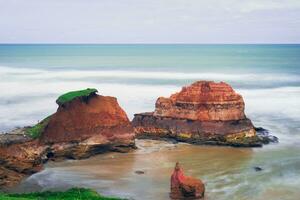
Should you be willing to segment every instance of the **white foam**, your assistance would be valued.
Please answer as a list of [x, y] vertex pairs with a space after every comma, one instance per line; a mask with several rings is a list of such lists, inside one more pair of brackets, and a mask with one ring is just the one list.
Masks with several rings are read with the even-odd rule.
[[245, 101], [246, 107], [246, 112], [249, 116], [264, 115], [270, 115], [277, 116], [281, 118], [289, 118], [300, 121], [300, 87], [280, 87], [282, 88], [264, 89], [236, 89], [243, 97]]
[[160, 79], [171, 80], [203, 80], [232, 81], [246, 81], [255, 82], [260, 81], [283, 82], [300, 81], [300, 76], [296, 75], [288, 74], [278, 74], [266, 73], [258, 74], [254, 73], [246, 74], [212, 73], [207, 73], [191, 72], [187, 73], [179, 72], [155, 71], [138, 71], [110, 70], [67, 70], [58, 70], [54, 71], [37, 69], [27, 68], [20, 68], [22, 69], [5, 67], [1, 66], [0, 69], [0, 75], [13, 75], [17, 76], [21, 75], [22, 78], [35, 79], [39, 79], [43, 78], [43, 80], [57, 78], [69, 80], [81, 78], [111, 78], [116, 79], [120, 78], [133, 79], [151, 79], [156, 80]]
[[[98, 88], [99, 94], [117, 97], [120, 104], [132, 120], [134, 113], [153, 111], [156, 99], [160, 96], [169, 96], [180, 89], [182, 85], [175, 82], [167, 82], [171, 79], [177, 80], [196, 79], [206, 79], [230, 81], [237, 80], [240, 85], [247, 84], [257, 84], [255, 80], [264, 80], [269, 84], [273, 84], [271, 82], [300, 80], [298, 75], [247, 74], [187, 73], [171, 72], [153, 72], [131, 71], [106, 71], [100, 70], [88, 71], [72, 70], [52, 71], [36, 69], [0, 67], [0, 89], [1, 93], [0, 102], [0, 127], [11, 127], [33, 124], [44, 117], [55, 112], [57, 106], [55, 103], [56, 98], [61, 94], [71, 90], [76, 90], [89, 87]], [[261, 115], [277, 115], [283, 118], [291, 118], [300, 121], [300, 86], [298, 87], [285, 87], [269, 89], [244, 89], [234, 88], [244, 97], [246, 104], [246, 114], [255, 120], [256, 116]], [[137, 80], [146, 79], [153, 79], [153, 83], [156, 79], [167, 80], [164, 85], [159, 84], [142, 84]], [[99, 82], [89, 80], [90, 76], [100, 80], [104, 77], [109, 78]], [[117, 78], [127, 78], [134, 82], [121, 81]]]

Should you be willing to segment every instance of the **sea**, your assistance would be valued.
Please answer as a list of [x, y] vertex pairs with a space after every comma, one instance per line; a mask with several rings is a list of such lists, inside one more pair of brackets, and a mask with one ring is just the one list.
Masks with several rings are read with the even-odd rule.
[[[228, 83], [243, 96], [245, 103], [245, 113], [255, 126], [265, 128], [279, 138], [279, 143], [266, 145], [261, 148], [242, 148], [207, 146], [197, 146], [181, 143], [175, 144], [163, 141], [137, 140], [138, 150], [127, 154], [109, 153], [78, 161], [71, 160], [46, 164], [44, 170], [25, 179], [14, 191], [23, 192], [67, 189], [71, 187], [86, 187], [94, 189], [102, 194], [140, 200], [162, 200], [169, 199], [170, 177], [176, 161], [181, 163], [186, 175], [200, 178], [206, 185], [206, 199], [213, 200], [299, 200], [300, 194], [300, 45], [296, 44], [215, 45], [201, 44], [107, 44], [103, 45], [77, 44], [62, 45], [58, 44], [0, 44], [0, 132], [5, 133], [17, 127], [32, 125], [55, 112], [58, 106], [55, 101], [59, 95], [69, 91], [95, 87], [100, 95], [117, 97], [119, 103], [131, 120], [135, 113], [153, 111], [156, 99], [161, 96], [167, 97], [187, 85], [199, 80], [223, 81]], [[143, 170], [145, 174], [136, 174], [136, 170]], [[256, 171], [254, 167], [261, 167], [262, 171]]]

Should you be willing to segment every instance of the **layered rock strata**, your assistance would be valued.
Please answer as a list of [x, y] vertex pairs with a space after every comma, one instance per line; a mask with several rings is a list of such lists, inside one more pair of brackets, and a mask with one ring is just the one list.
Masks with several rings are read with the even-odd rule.
[[251, 121], [246, 117], [244, 112], [245, 106], [242, 96], [234, 91], [231, 86], [223, 82], [217, 83], [210, 81], [198, 81], [187, 87], [183, 87], [181, 91], [172, 95], [168, 98], [163, 97], [159, 97], [156, 102], [154, 112], [136, 114], [132, 122], [136, 133], [137, 137], [142, 138], [152, 138], [156, 139], [163, 138], [172, 138], [181, 141], [197, 144], [209, 144], [239, 146], [262, 146], [262, 140], [257, 135], [254, 127]]
[[[95, 91], [90, 94], [73, 98], [70, 100], [59, 104], [58, 111], [32, 128], [29, 127], [13, 131], [14, 134], [6, 134], [0, 135], [0, 186], [10, 186], [19, 182], [23, 177], [34, 173], [42, 169], [42, 164], [51, 159], [77, 159], [86, 158], [93, 155], [109, 151], [127, 152], [135, 147], [135, 135], [131, 124], [125, 112], [119, 105], [116, 98], [107, 96], [97, 95]], [[36, 139], [28, 137], [29, 129]]]

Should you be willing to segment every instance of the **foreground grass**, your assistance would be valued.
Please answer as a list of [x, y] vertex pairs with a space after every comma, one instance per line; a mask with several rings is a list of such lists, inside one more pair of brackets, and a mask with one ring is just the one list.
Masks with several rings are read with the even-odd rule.
[[74, 99], [74, 98], [81, 97], [86, 97], [90, 95], [91, 93], [95, 93], [98, 92], [97, 89], [92, 88], [88, 88], [84, 90], [73, 91], [66, 93], [58, 97], [58, 99], [56, 101], [58, 105], [61, 105]]
[[27, 129], [26, 131], [26, 135], [28, 135], [30, 137], [35, 139], [40, 137], [48, 123], [51, 117], [52, 116], [48, 116], [48, 117], [44, 119], [40, 122], [32, 127]]
[[88, 189], [80, 188], [73, 188], [64, 192], [44, 192], [38, 193], [18, 194], [6, 194], [0, 193], [0, 199], [3, 200], [123, 200], [119, 198], [105, 197], [100, 195], [96, 192], [92, 190]]

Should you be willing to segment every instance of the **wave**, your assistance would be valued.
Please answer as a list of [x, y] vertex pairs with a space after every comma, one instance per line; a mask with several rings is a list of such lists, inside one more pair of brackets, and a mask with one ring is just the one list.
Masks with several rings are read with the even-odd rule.
[[[249, 74], [214, 74], [166, 72], [117, 71], [105, 71], [99, 70], [91, 71], [69, 70], [56, 71], [36, 69], [20, 69], [5, 67], [0, 67], [0, 89], [1, 93], [0, 102], [0, 131], [5, 131], [11, 129], [16, 126], [21, 126], [33, 124], [45, 117], [55, 112], [57, 107], [55, 103], [56, 98], [61, 94], [71, 90], [76, 90], [89, 87], [93, 87], [98, 89], [101, 95], [113, 96], [117, 97], [120, 104], [126, 111], [131, 120], [134, 114], [147, 111], [153, 111], [156, 99], [160, 96], [167, 96], [179, 90], [183, 86], [193, 81], [192, 78], [203, 79], [210, 77], [214, 80], [219, 79], [230, 83], [244, 98], [246, 105], [246, 115], [253, 120], [255, 124], [261, 124], [261, 120], [265, 121], [265, 117], [273, 119], [278, 118], [300, 121], [300, 82], [299, 77], [295, 74], [276, 74], [272, 75], [258, 74], [253, 75]], [[150, 81], [146, 83], [141, 81], [146, 77], [150, 78]], [[261, 82], [257, 79], [262, 79], [265, 81]], [[126, 79], [120, 77], [127, 77]], [[274, 87], [267, 87], [270, 85]]]
[[134, 79], [138, 82], [140, 80], [150, 80], [154, 81], [161, 80], [182, 80], [186, 81], [203, 80], [208, 80], [223, 81], [234, 82], [253, 83], [271, 82], [272, 83], [300, 83], [300, 76], [296, 74], [282, 73], [259, 73], [261, 74], [254, 73], [240, 74], [218, 73], [201, 73], [197, 72], [193, 73], [171, 72], [163, 71], [142, 71], [120, 70], [57, 70], [59, 71], [37, 69], [29, 68], [23, 68], [19, 69], [0, 66], [0, 76], [12, 76], [17, 78], [26, 79], [41, 79], [45, 80], [52, 79], [75, 80], [90, 80], [103, 78], [109, 81], [109, 79], [116, 81], [119, 79], [126, 80]]

